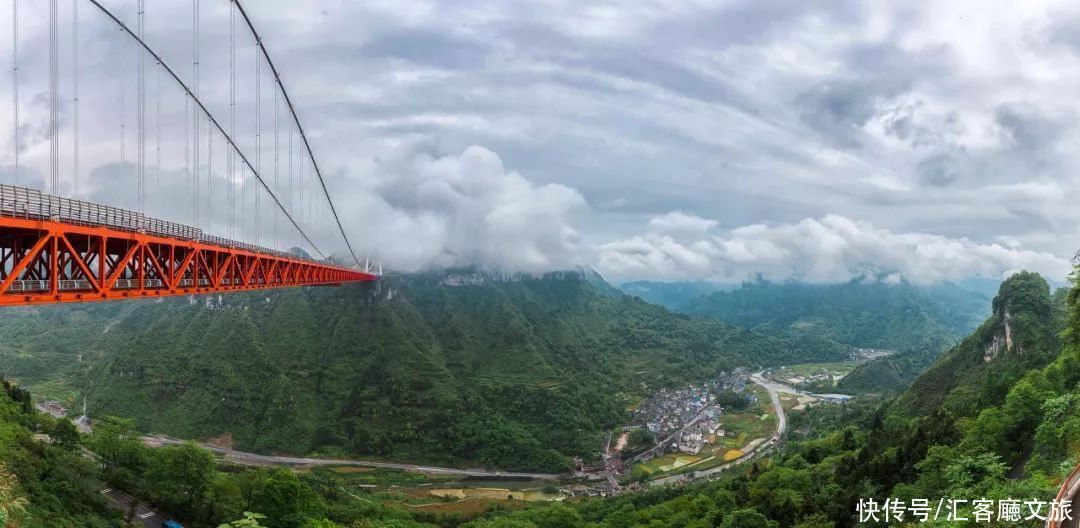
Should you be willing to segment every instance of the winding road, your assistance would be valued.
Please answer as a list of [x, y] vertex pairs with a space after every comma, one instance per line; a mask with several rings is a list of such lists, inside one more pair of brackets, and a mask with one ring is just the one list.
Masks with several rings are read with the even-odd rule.
[[[333, 466], [352, 466], [402, 470], [417, 473], [454, 475], [472, 477], [542, 480], [556, 480], [568, 477], [568, 475], [539, 473], [499, 471], [492, 470], [451, 468], [401, 463], [370, 461], [350, 459], [335, 459], [265, 455], [245, 452], [204, 444], [198, 444], [221, 456], [226, 460], [237, 464], [261, 466], [275, 465], [306, 466], [312, 465]], [[144, 436], [143, 441], [147, 446], [154, 447], [183, 444], [184, 440], [163, 436]]]
[[788, 392], [796, 395], [801, 394], [795, 389], [783, 384], [766, 379], [762, 376], [763, 372], [758, 372], [750, 376], [751, 380], [755, 383], [765, 388], [769, 393], [770, 397], [778, 418], [776, 436], [778, 438], [782, 437], [786, 432], [787, 427], [786, 414], [779, 398], [779, 392]]

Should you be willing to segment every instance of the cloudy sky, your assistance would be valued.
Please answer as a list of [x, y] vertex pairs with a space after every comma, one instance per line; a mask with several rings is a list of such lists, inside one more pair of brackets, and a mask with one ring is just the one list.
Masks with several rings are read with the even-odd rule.
[[[918, 283], [980, 275], [995, 278], [1024, 267], [1062, 280], [1080, 243], [1077, 166], [1080, 161], [1080, 6], [1073, 2], [871, 2], [662, 0], [657, 2], [328, 0], [297, 2], [263, 0], [247, 5], [285, 79], [354, 246], [397, 269], [477, 263], [507, 269], [537, 270], [590, 265], [612, 280], [701, 278], [733, 282], [759, 272], [770, 278], [839, 281], [868, 273], [897, 273]], [[122, 205], [134, 204], [136, 145], [135, 49], [87, 1], [80, 5], [81, 197]], [[41, 185], [48, 167], [46, 2], [20, 0], [22, 182]], [[193, 223], [191, 185], [184, 171], [183, 95], [165, 80], [162, 91], [163, 159], [160, 176], [155, 166], [155, 68], [150, 64], [148, 76], [149, 213]], [[201, 92], [215, 116], [228, 123], [229, 5], [226, 0], [202, 0]], [[147, 0], [147, 38], [188, 81], [191, 76], [191, 14], [189, 2]], [[238, 145], [254, 157], [254, 52], [250, 36], [238, 26]], [[60, 4], [62, 167], [71, 167], [71, 1]], [[217, 138], [211, 163], [215, 203], [201, 209], [200, 226], [252, 240], [253, 229], [228, 228], [224, 144]], [[260, 170], [268, 180], [273, 166], [273, 91], [264, 73]], [[310, 216], [296, 215], [325, 251], [344, 249], [318, 204]], [[11, 111], [0, 114], [4, 147], [0, 180], [11, 181]], [[279, 192], [295, 208], [296, 191], [285, 191], [287, 148], [278, 146]], [[135, 2], [105, 0], [123, 19], [135, 22]], [[125, 162], [120, 161], [119, 123], [126, 124]], [[72, 193], [71, 170], [65, 169], [61, 193]], [[4, 81], [0, 93], [10, 109], [11, 81]], [[10, 41], [1, 43], [0, 56], [11, 57]], [[272, 239], [268, 219], [258, 236]], [[0, 27], [11, 27], [11, 13], [4, 12]]]

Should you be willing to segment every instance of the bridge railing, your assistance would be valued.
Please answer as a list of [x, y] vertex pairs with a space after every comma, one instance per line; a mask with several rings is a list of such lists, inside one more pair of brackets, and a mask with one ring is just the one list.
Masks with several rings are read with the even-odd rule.
[[[1080, 464], [1078, 464], [1063, 482], [1055, 499], [1060, 503], [1069, 499], [1069, 495], [1071, 491], [1075, 490], [1080, 482]], [[1046, 523], [1046, 528], [1058, 528], [1062, 525], [1062, 520], [1053, 519], [1049, 517]], [[1072, 516], [1080, 515], [1080, 512], [1072, 512]]]
[[37, 190], [23, 187], [0, 184], [0, 214], [7, 216], [61, 221], [74, 224], [96, 226], [106, 226], [134, 232], [148, 233], [271, 255], [302, 260], [308, 260], [293, 254], [206, 234], [201, 229], [173, 222], [147, 217], [141, 213], [115, 207], [50, 195]]

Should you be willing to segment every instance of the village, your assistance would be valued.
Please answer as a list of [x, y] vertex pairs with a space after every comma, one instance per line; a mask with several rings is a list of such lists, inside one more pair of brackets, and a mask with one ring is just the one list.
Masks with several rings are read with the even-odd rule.
[[713, 381], [678, 389], [662, 389], [642, 402], [632, 413], [632, 421], [653, 433], [658, 440], [657, 446], [642, 453], [637, 460], [643, 461], [663, 453], [665, 449], [695, 455], [699, 453], [704, 445], [715, 443], [717, 438], [723, 438], [726, 433], [720, 421], [724, 408], [716, 402], [717, 395], [723, 391], [730, 391], [743, 396], [749, 404], [756, 403], [758, 398], [757, 394], [745, 391], [749, 372], [741, 368], [729, 373], [722, 373]]
[[751, 374], [743, 367], [730, 372], [723, 372], [712, 380], [676, 389], [662, 388], [632, 407], [630, 424], [611, 433], [604, 441], [602, 461], [597, 466], [579, 468], [579, 476], [602, 479], [603, 484], [592, 483], [580, 490], [570, 490], [574, 494], [612, 494], [634, 488], [653, 477], [686, 469], [705, 469], [715, 467], [739, 458], [762, 443], [766, 441], [775, 429], [776, 417], [771, 410], [767, 390], [751, 382]]

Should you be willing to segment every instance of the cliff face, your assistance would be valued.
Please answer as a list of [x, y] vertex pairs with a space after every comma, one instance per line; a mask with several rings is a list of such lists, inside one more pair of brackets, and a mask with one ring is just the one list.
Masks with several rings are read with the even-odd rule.
[[[1001, 316], [1002, 322], [1001, 328], [993, 334], [990, 342], [985, 345], [983, 356], [984, 362], [989, 363], [1002, 356], [1013, 352], [1012, 327], [1012, 315], [1006, 309]], [[1023, 353], [1022, 347], [1017, 347], [1015, 353], [1022, 355]]]
[[913, 414], [929, 414], [941, 407], [962, 415], [974, 409], [997, 404], [1011, 384], [1028, 370], [1044, 366], [1056, 356], [1060, 346], [1056, 338], [1063, 325], [1062, 311], [1055, 308], [1053, 299], [1062, 300], [1062, 296], [1051, 296], [1047, 282], [1037, 273], [1020, 272], [1004, 280], [992, 304], [992, 315], [973, 333], [943, 355], [921, 375], [897, 401], [897, 407]]

